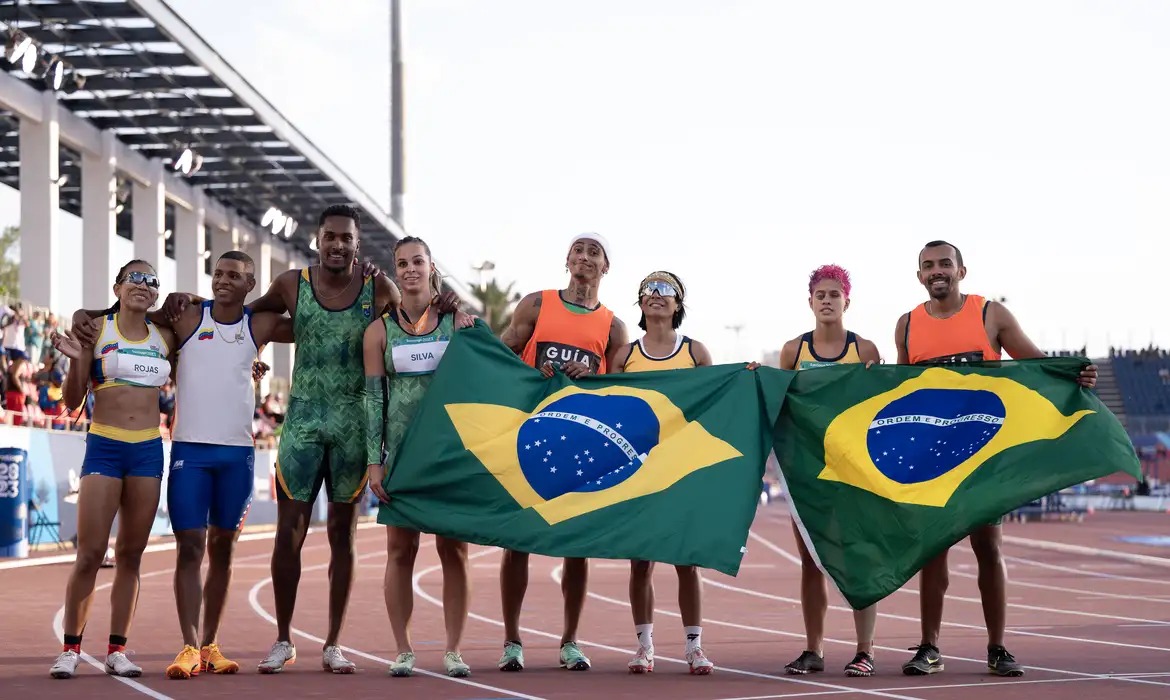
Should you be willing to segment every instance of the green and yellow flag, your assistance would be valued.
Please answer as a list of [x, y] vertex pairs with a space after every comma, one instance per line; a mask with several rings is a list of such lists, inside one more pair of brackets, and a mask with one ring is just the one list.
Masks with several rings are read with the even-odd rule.
[[474, 543], [551, 556], [647, 560], [704, 567], [736, 575], [761, 491], [761, 480], [790, 373], [750, 371], [740, 365], [591, 377], [572, 382], [559, 373], [549, 380], [514, 356], [482, 323], [455, 334], [389, 472], [386, 489], [392, 501], [381, 516], [394, 524]]
[[854, 609], [866, 608], [901, 587], [931, 559], [981, 525], [995, 522], [1009, 511], [1066, 487], [1120, 471], [1139, 477], [1139, 461], [1124, 428], [1096, 396], [1074, 382], [1085, 361], [1079, 358], [1048, 359], [936, 367], [842, 365], [799, 372], [789, 387], [776, 430], [775, 449], [805, 544]]

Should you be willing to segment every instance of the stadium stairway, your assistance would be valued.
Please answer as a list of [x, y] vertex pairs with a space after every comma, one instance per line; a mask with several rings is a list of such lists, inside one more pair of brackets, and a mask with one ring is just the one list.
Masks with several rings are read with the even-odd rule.
[[1098, 380], [1095, 392], [1102, 401], [1116, 416], [1123, 426], [1127, 426], [1124, 404], [1116, 379], [1111, 357], [1095, 361], [1098, 367]]

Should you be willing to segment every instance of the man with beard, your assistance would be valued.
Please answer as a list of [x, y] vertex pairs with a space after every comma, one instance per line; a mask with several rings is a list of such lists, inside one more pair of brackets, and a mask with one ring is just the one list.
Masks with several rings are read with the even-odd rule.
[[[961, 252], [953, 244], [940, 240], [927, 243], [920, 253], [917, 276], [931, 298], [899, 319], [895, 330], [899, 364], [947, 365], [1000, 360], [1002, 351], [1015, 360], [1046, 357], [1044, 353], [1028, 338], [1013, 315], [1003, 304], [976, 295], [960, 293], [959, 286], [966, 274]], [[978, 581], [989, 639], [987, 662], [991, 673], [1002, 676], [1024, 676], [1024, 669], [1003, 646], [1006, 621], [1006, 575], [1001, 550], [1001, 520], [971, 531], [969, 538], [978, 563]], [[949, 580], [947, 554], [946, 550], [924, 567], [920, 576], [920, 605], [922, 640], [913, 658], [902, 666], [905, 675], [927, 675], [943, 671], [944, 667], [938, 645], [945, 595]], [[1077, 381], [1086, 388], [1093, 388], [1097, 375], [1097, 366], [1090, 364], [1083, 369]]]
[[[590, 374], [605, 374], [620, 350], [628, 344], [628, 334], [623, 322], [597, 300], [600, 280], [609, 270], [608, 243], [597, 233], [585, 233], [572, 238], [565, 266], [571, 276], [567, 288], [530, 293], [520, 301], [501, 340], [527, 363], [550, 377], [557, 370], [574, 379]], [[505, 550], [501, 567], [500, 579], [505, 633], [504, 652], [498, 664], [501, 671], [520, 671], [525, 666], [520, 635], [520, 616], [528, 581], [529, 554]], [[564, 625], [560, 651], [560, 667], [572, 670], [588, 670], [591, 663], [576, 644], [577, 629], [585, 601], [588, 567], [586, 559], [566, 558], [563, 566]]]
[[[267, 657], [257, 667], [262, 674], [278, 673], [297, 658], [290, 631], [301, 571], [300, 553], [307, 533], [314, 501], [323, 484], [329, 501], [327, 532], [331, 553], [329, 572], [329, 626], [323, 649], [322, 668], [337, 673], [353, 673], [357, 667], [343, 656], [338, 640], [352, 585], [355, 561], [354, 542], [359, 500], [365, 488], [363, 335], [371, 320], [399, 307], [402, 295], [386, 275], [361, 274], [355, 263], [360, 243], [359, 210], [346, 205], [332, 205], [320, 214], [316, 236], [320, 264], [299, 270], [289, 270], [276, 277], [266, 294], [250, 305], [253, 312], [287, 313], [292, 317], [296, 349], [290, 398], [277, 455], [278, 517], [271, 568], [278, 636]], [[192, 300], [189, 295], [179, 294], [168, 297], [165, 311], [174, 316]], [[440, 310], [452, 314], [459, 304], [450, 292], [439, 303]]]

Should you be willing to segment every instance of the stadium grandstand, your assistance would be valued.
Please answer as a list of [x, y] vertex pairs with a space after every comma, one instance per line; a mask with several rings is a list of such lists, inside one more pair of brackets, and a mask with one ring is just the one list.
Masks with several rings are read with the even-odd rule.
[[[1143, 480], [1135, 484], [1132, 478], [1120, 472], [1072, 490], [1082, 494], [1100, 494], [1120, 499], [1125, 502], [1117, 507], [1127, 507], [1132, 496], [1159, 496], [1170, 495], [1166, 482], [1170, 477], [1170, 351], [1152, 346], [1140, 350], [1110, 349], [1107, 357], [1093, 358], [1099, 369], [1099, 377], [1095, 392], [1126, 429], [1142, 464]], [[1087, 356], [1086, 347], [1078, 350], [1046, 351], [1049, 356]]]
[[[75, 307], [102, 308], [110, 303], [110, 283], [117, 268], [132, 257], [146, 260], [159, 270], [164, 294], [177, 289], [209, 295], [212, 261], [228, 249], [245, 249], [257, 263], [257, 296], [282, 271], [304, 266], [315, 257], [313, 233], [320, 210], [339, 202], [356, 206], [363, 216], [362, 255], [385, 269], [391, 269], [393, 244], [405, 234], [400, 224], [233, 69], [162, 0], [26, 2], [0, 2], [0, 29], [6, 35], [0, 84], [0, 183], [18, 193], [20, 207], [0, 207], [1, 225], [19, 224], [20, 298], [7, 300], [7, 308], [24, 308], [27, 322], [67, 321]], [[266, 381], [285, 387], [291, 377], [292, 349], [288, 346], [266, 347], [264, 358], [273, 369]], [[479, 301], [437, 261], [448, 288], [464, 298], [466, 308], [479, 309]]]

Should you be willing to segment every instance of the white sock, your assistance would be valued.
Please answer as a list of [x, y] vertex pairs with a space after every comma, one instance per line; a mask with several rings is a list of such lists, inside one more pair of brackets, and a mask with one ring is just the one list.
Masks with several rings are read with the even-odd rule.
[[685, 626], [684, 630], [686, 637], [686, 644], [685, 651], [689, 652], [696, 648], [701, 647], [701, 640], [702, 626]]
[[637, 637], [641, 646], [646, 649], [653, 649], [653, 641], [652, 637], [653, 633], [653, 623], [648, 624], [635, 625], [635, 629]]

